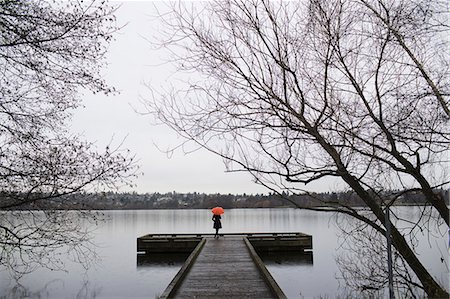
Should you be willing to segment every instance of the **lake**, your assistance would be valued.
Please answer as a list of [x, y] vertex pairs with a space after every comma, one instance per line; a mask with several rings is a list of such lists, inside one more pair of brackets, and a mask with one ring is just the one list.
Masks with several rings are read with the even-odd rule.
[[[136, 252], [136, 238], [149, 233], [213, 233], [210, 210], [118, 210], [116, 211], [103, 211], [108, 220], [99, 224], [93, 234], [93, 241], [100, 259], [94, 266], [86, 270], [75, 263], [67, 261], [65, 266], [66, 272], [40, 269], [25, 276], [16, 284], [5, 271], [0, 272], [0, 298], [155, 298], [161, 294], [182, 265], [185, 255], [175, 256], [169, 259], [161, 255], [149, 260], [138, 260]], [[340, 273], [335, 260], [343, 251], [336, 220], [333, 213], [306, 211], [295, 209], [232, 209], [225, 212], [222, 221], [224, 233], [239, 232], [303, 232], [313, 236], [313, 256], [312, 260], [290, 255], [262, 256], [267, 268], [289, 298], [335, 298], [340, 294], [346, 294], [346, 289], [343, 281], [338, 279]], [[431, 235], [419, 234], [420, 245], [416, 249], [425, 266], [448, 288], [448, 248], [449, 240], [444, 224]], [[418, 218], [419, 207], [395, 207], [394, 212], [412, 220]]]

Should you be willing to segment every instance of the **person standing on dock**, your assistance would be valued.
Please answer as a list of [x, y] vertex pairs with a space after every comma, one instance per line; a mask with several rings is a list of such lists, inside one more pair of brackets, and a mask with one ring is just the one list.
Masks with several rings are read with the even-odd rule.
[[221, 216], [220, 215], [224, 213], [224, 209], [221, 207], [216, 207], [211, 210], [213, 214], [212, 221], [213, 219], [214, 223], [213, 228], [217, 230], [216, 231], [214, 238], [219, 237], [218, 232], [220, 228], [222, 228], [221, 220]]
[[222, 216], [214, 214], [216, 215], [213, 215], [212, 219], [214, 222], [213, 227], [216, 231], [215, 236], [214, 234], [214, 238], [219, 238], [218, 232], [221, 227], [222, 229], [221, 221], [221, 217]]

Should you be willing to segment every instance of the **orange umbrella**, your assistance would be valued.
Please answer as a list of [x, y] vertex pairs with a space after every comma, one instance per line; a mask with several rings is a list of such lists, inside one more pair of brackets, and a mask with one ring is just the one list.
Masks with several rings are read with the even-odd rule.
[[220, 215], [224, 213], [224, 209], [221, 207], [216, 207], [211, 210], [214, 215]]

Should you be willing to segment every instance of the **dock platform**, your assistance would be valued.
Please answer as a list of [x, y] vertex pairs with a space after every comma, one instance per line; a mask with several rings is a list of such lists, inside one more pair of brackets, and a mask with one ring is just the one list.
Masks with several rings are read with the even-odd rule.
[[137, 239], [137, 250], [142, 254], [151, 254], [163, 252], [170, 253], [191, 251], [189, 256], [182, 267], [159, 298], [287, 298], [266, 268], [256, 251], [270, 252], [275, 251], [302, 251], [312, 249], [312, 236], [300, 233], [232, 233], [230, 234], [220, 234], [221, 238], [215, 239], [212, 234], [150, 234]]
[[[282, 233], [221, 233], [219, 237], [246, 237], [257, 251], [297, 251], [312, 250], [312, 236], [298, 232], [284, 232]], [[197, 234], [148, 234], [137, 238], [137, 252], [149, 254], [152, 253], [190, 253], [203, 238], [211, 237], [215, 234], [205, 233]]]

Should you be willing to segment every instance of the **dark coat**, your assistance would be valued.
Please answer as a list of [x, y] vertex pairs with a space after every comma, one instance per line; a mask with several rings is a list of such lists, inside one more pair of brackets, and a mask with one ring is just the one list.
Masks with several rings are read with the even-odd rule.
[[220, 222], [221, 216], [219, 215], [213, 215], [212, 219], [214, 222], [213, 227], [214, 229], [218, 229], [222, 228], [221, 221]]

